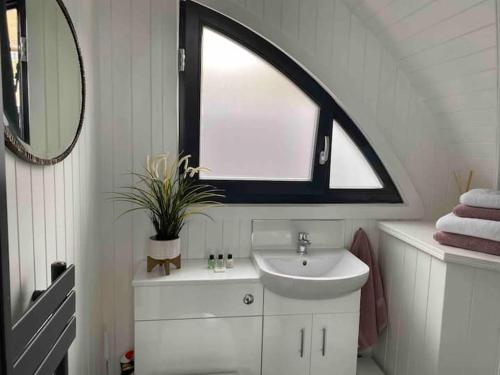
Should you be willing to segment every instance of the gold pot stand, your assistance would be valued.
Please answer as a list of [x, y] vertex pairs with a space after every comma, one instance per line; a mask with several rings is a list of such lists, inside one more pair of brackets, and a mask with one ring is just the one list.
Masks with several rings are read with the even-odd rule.
[[170, 275], [170, 264], [172, 264], [177, 268], [175, 269], [180, 269], [181, 267], [181, 254], [176, 257], [171, 259], [156, 259], [149, 256], [147, 258], [147, 272], [151, 272], [156, 266], [163, 266], [166, 275]]

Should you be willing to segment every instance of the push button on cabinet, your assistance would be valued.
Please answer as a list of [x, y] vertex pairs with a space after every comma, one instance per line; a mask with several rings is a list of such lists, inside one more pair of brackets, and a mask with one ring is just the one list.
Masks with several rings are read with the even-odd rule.
[[245, 297], [244, 295], [243, 300], [244, 304], [249, 305], [253, 303], [254, 301], [254, 296], [251, 294], [245, 294]]

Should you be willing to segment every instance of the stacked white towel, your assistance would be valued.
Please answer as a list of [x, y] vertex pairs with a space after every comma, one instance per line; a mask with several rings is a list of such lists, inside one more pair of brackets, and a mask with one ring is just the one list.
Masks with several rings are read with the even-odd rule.
[[461, 195], [460, 199], [460, 203], [470, 206], [477, 207], [496, 209], [500, 209], [500, 191], [498, 191], [487, 189], [473, 189]]
[[441, 244], [485, 253], [500, 256], [500, 191], [484, 189], [475, 189], [463, 194], [460, 198], [460, 204], [453, 209], [453, 213], [446, 215], [438, 220], [436, 224], [438, 232], [434, 234], [434, 239]]
[[[486, 240], [495, 241], [500, 243], [500, 221], [488, 220], [487, 216], [465, 217], [462, 215], [458, 216], [454, 213], [450, 213], [437, 220], [436, 227], [439, 231], [449, 233], [473, 237]], [[500, 191], [485, 189], [473, 189], [461, 195], [460, 200], [461, 206], [457, 206], [454, 211], [458, 208], [467, 206], [469, 210], [486, 210], [491, 216], [491, 211], [500, 210]]]
[[496, 241], [500, 241], [500, 222], [471, 218], [465, 218], [459, 217], [452, 213], [450, 213], [439, 219], [436, 224], [436, 228], [440, 231], [464, 235]]

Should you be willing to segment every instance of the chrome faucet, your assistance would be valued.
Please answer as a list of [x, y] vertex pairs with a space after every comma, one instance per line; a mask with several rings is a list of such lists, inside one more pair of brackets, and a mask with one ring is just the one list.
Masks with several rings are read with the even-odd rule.
[[308, 253], [309, 246], [311, 245], [311, 241], [309, 237], [309, 233], [303, 232], [299, 232], [298, 235], [298, 242], [297, 253], [300, 255], [304, 255]]

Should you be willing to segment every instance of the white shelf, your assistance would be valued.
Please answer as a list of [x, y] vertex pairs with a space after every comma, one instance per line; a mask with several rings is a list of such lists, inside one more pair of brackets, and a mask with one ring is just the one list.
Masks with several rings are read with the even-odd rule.
[[133, 287], [162, 285], [208, 283], [243, 282], [260, 282], [258, 273], [255, 268], [251, 260], [247, 258], [238, 258], [234, 260], [235, 267], [231, 269], [226, 269], [226, 271], [221, 273], [216, 273], [212, 270], [209, 270], [207, 266], [207, 260], [199, 259], [190, 259], [182, 260], [182, 268], [178, 270], [173, 266], [170, 267], [170, 275], [166, 276], [164, 273], [163, 268], [157, 267], [149, 274], [146, 270], [146, 262], [141, 262], [137, 268], [134, 279], [132, 283]]
[[379, 227], [381, 231], [401, 240], [422, 251], [444, 262], [453, 263], [500, 272], [500, 256], [493, 255], [442, 245], [433, 239], [433, 235], [436, 231], [435, 224], [431, 222], [415, 221], [384, 221], [379, 223]]

